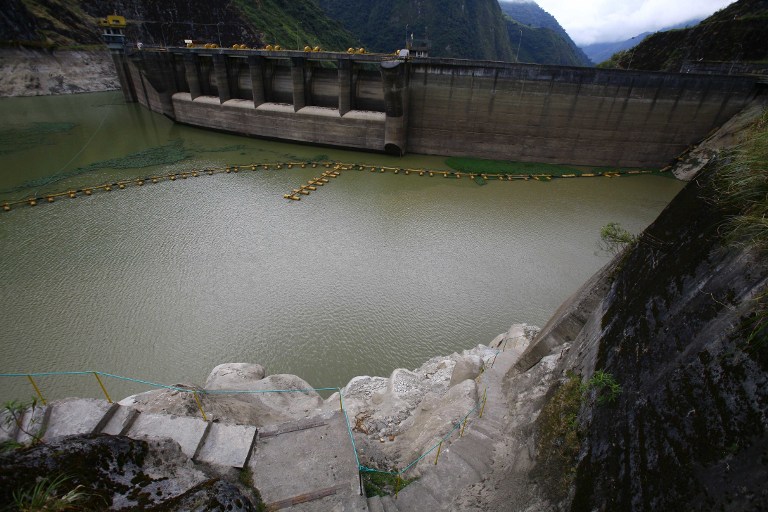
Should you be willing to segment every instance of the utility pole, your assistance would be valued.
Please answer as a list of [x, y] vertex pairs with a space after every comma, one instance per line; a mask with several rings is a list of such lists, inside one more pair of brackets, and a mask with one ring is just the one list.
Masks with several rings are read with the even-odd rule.
[[520, 34], [518, 47], [516, 57], [516, 62], [520, 63], [519, 62], [519, 56], [521, 44], [522, 39], [523, 31], [524, 30], [520, 29]]

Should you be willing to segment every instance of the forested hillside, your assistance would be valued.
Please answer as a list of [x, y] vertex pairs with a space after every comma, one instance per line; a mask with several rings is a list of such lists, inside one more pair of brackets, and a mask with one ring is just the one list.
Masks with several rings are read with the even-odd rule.
[[427, 39], [431, 42], [430, 56], [511, 61], [514, 56], [501, 10], [496, 0], [473, 0], [440, 2], [433, 0], [369, 0], [363, 8], [358, 0], [319, 0], [319, 5], [332, 18], [339, 20], [347, 30], [359, 37], [367, 49], [379, 52], [389, 52], [404, 47], [406, 38], [412, 34], [417, 39]]
[[[520, 46], [520, 61], [547, 64], [586, 66], [593, 65], [592, 61], [573, 41], [554, 16], [550, 14], [533, 1], [519, 2], [507, 2], [501, 1], [500, 5], [502, 12], [513, 21], [507, 20], [509, 32], [513, 47], [517, 48], [516, 43]], [[520, 33], [522, 29], [522, 38]]]
[[159, 45], [182, 45], [184, 39], [202, 40], [226, 46], [236, 43], [243, 43], [253, 46], [269, 43], [277, 43], [287, 48], [308, 44], [334, 50], [344, 50], [351, 46], [359, 46], [359, 41], [337, 22], [327, 17], [312, 0], [292, 0], [288, 2], [277, 0], [233, 0], [228, 2], [209, 0], [5, 0], [11, 4], [0, 15], [0, 43], [7, 45], [45, 46], [62, 48], [102, 44], [97, 19], [113, 13], [124, 15], [129, 21], [127, 32], [129, 40]]
[[633, 48], [615, 54], [603, 66], [647, 70], [679, 71], [685, 61], [710, 61], [767, 63], [768, 59], [768, 0], [740, 0], [717, 12], [694, 27], [655, 33], [647, 37], [639, 44]]

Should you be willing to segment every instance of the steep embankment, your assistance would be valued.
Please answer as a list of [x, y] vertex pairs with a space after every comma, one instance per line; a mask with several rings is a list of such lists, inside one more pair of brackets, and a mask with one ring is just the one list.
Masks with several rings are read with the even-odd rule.
[[4, 69], [0, 77], [0, 97], [49, 95], [103, 91], [120, 89], [120, 85], [111, 56], [106, 50], [98, 51], [41, 51], [26, 49], [0, 49], [0, 68]]

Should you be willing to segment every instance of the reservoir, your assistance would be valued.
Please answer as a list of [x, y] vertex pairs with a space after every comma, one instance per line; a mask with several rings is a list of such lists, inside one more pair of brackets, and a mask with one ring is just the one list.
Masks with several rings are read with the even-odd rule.
[[[131, 187], [0, 212], [0, 317], [1, 373], [96, 370], [165, 384], [184, 383], [203, 385], [211, 368], [225, 362], [259, 362], [271, 373], [296, 373], [315, 387], [342, 386], [355, 375], [387, 375], [396, 367], [415, 368], [429, 358], [487, 343], [517, 321], [542, 326], [558, 306], [610, 258], [598, 248], [600, 227], [616, 221], [635, 234], [648, 225], [683, 186], [669, 177], [649, 176], [476, 183], [472, 180], [348, 170], [299, 201], [287, 201], [282, 195], [319, 175], [319, 168], [268, 170], [199, 176]], [[252, 163], [324, 160], [412, 168], [450, 169], [443, 157], [412, 155], [397, 157], [251, 139], [178, 125], [137, 105], [125, 105], [119, 92], [0, 100], [0, 203], [125, 179]], [[92, 376], [38, 378], [44, 397], [101, 396]], [[0, 400], [30, 398], [34, 391], [26, 379], [0, 379]], [[105, 382], [114, 399], [149, 388], [112, 379]]]

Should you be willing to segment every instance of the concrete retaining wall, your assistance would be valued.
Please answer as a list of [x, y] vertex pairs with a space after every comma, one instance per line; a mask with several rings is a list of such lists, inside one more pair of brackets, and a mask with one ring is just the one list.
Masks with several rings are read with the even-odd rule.
[[766, 87], [753, 77], [677, 74], [436, 59], [415, 59], [410, 62], [382, 62], [380, 56], [321, 53], [178, 49], [162, 52], [141, 51], [131, 56], [128, 68], [139, 103], [182, 123], [248, 135], [379, 151], [404, 152], [583, 165], [642, 167], [661, 167], [733, 116]]

